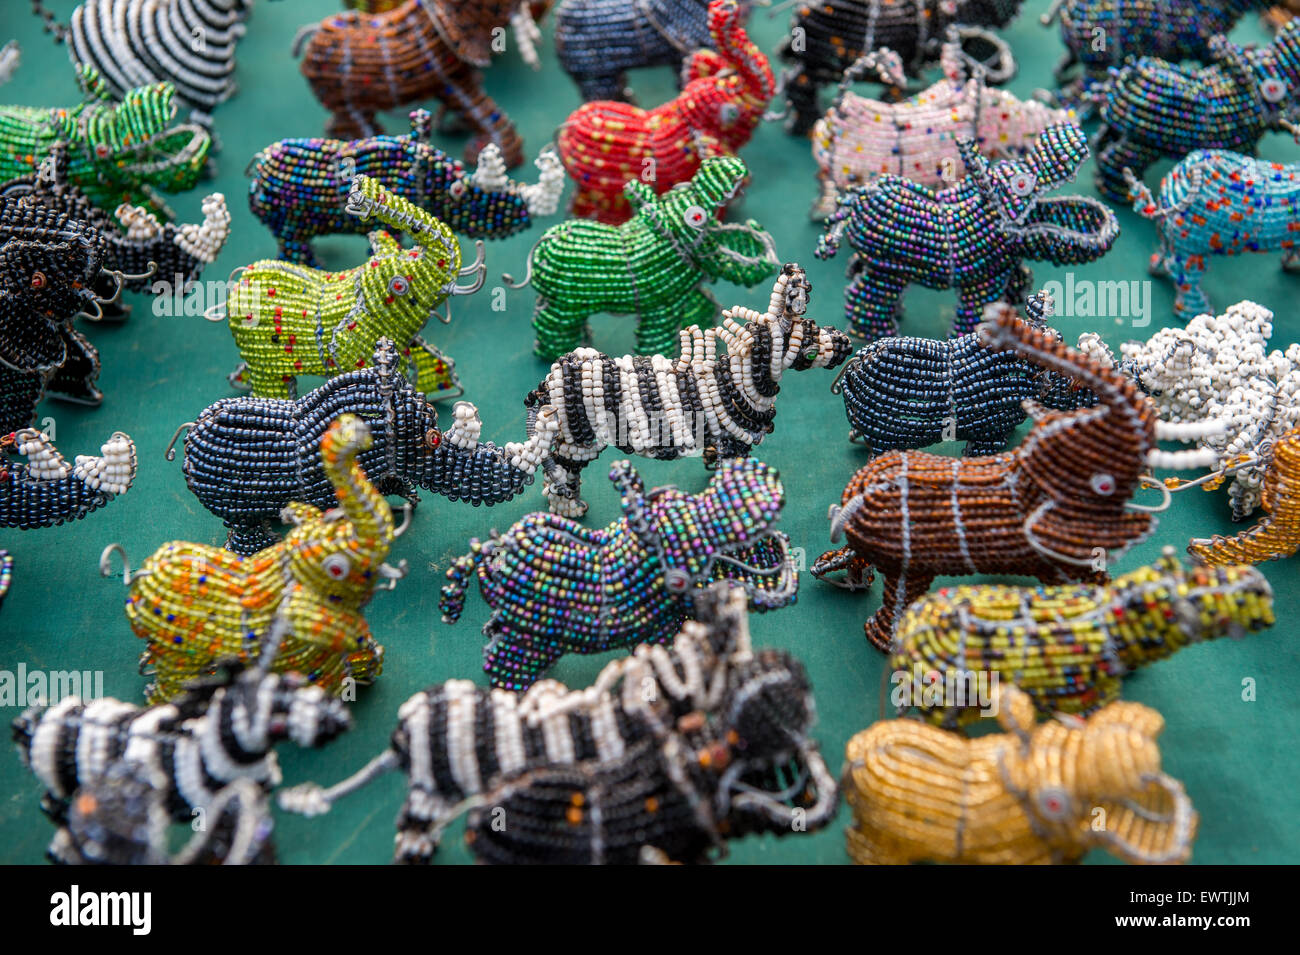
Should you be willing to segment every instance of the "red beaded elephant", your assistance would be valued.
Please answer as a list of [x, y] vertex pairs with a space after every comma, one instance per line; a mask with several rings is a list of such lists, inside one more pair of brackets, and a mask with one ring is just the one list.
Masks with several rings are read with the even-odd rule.
[[661, 194], [692, 177], [706, 157], [735, 154], [751, 138], [775, 90], [775, 80], [766, 57], [749, 38], [743, 27], [745, 12], [738, 0], [711, 0], [708, 13], [710, 33], [718, 50], [697, 50], [686, 67], [686, 84], [679, 96], [649, 111], [623, 102], [599, 101], [584, 104], [570, 115], [556, 137], [562, 162], [578, 187], [572, 204], [572, 216], [618, 225], [633, 215], [624, 193], [625, 183], [640, 179]]

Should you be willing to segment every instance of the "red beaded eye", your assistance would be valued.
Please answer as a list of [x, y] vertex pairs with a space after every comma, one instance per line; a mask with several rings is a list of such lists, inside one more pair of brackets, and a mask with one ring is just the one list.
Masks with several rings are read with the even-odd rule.
[[674, 568], [666, 571], [664, 575], [665, 586], [669, 592], [677, 594], [683, 593], [690, 587], [690, 580], [689, 576], [686, 572], [679, 569]]
[[100, 144], [95, 147], [96, 156], [101, 159], [106, 158], [110, 155], [110, 150], [108, 146], [104, 144]]
[[1058, 820], [1064, 817], [1069, 808], [1069, 800], [1064, 792], [1055, 788], [1047, 788], [1040, 793], [1038, 799], [1040, 810], [1045, 818]]
[[460, 198], [464, 196], [467, 191], [467, 186], [463, 180], [459, 179], [451, 183], [448, 189], [449, 194], [455, 198]]
[[708, 218], [707, 212], [700, 206], [693, 205], [687, 208], [683, 215], [683, 220], [689, 227], [697, 229], [703, 228]]
[[442, 438], [441, 434], [437, 428], [431, 428], [426, 432], [425, 439], [426, 446], [431, 449], [435, 449], [441, 444]]
[[34, 289], [40, 289], [45, 287], [47, 280], [43, 272], [37, 271], [33, 273], [31, 281], [31, 287]]
[[1264, 81], [1260, 84], [1260, 91], [1261, 95], [1267, 102], [1274, 103], [1280, 102], [1287, 97], [1287, 83], [1275, 78], [1271, 78]]
[[410, 287], [409, 282], [405, 276], [397, 275], [390, 280], [388, 287], [390, 293], [399, 296], [407, 294]]
[[1116, 482], [1112, 475], [1103, 473], [1093, 474], [1090, 480], [1090, 486], [1094, 492], [1100, 495], [1108, 496], [1114, 493], [1116, 489]]
[[348, 557], [342, 554], [333, 554], [323, 559], [322, 566], [325, 571], [332, 579], [341, 580], [347, 577], [351, 568], [351, 563]]
[[1008, 189], [1014, 195], [1021, 197], [1027, 196], [1034, 192], [1037, 184], [1036, 179], [1031, 173], [1025, 172], [1021, 172], [1012, 176], [1008, 183]]

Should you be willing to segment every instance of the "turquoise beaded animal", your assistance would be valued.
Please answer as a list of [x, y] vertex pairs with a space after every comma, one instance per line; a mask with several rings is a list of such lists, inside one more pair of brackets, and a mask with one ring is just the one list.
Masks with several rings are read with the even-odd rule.
[[716, 301], [699, 287], [703, 281], [721, 278], [748, 288], [774, 277], [780, 265], [771, 236], [753, 219], [743, 224], [719, 224], [716, 213], [737, 194], [748, 173], [744, 163], [734, 156], [706, 159], [693, 179], [659, 197], [644, 181], [628, 181], [624, 192], [636, 211], [632, 219], [618, 226], [575, 218], [547, 229], [530, 254], [526, 277], [512, 288], [522, 288], [531, 282], [538, 294], [533, 320], [536, 354], [550, 362], [580, 346], [588, 317], [601, 312], [637, 315], [637, 353], [646, 354], [670, 353], [677, 343], [679, 329], [695, 324], [712, 325], [720, 309]]

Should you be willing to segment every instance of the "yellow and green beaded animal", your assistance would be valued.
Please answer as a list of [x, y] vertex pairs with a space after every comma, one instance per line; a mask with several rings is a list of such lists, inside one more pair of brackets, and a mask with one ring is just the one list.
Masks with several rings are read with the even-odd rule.
[[[123, 576], [130, 588], [125, 611], [135, 634], [149, 642], [140, 662], [154, 668], [155, 682], [145, 689], [150, 703], [173, 699], [191, 680], [211, 672], [220, 660], [257, 661], [262, 640], [277, 617], [285, 619], [288, 628], [274, 659], [274, 672], [298, 671], [331, 694], [339, 695], [349, 684], [372, 682], [382, 670], [383, 647], [375, 643], [361, 611], [383, 579], [400, 579], [405, 569], [384, 563], [397, 533], [389, 505], [369, 480], [355, 458], [373, 443], [369, 429], [361, 418], [348, 414], [336, 419], [320, 442], [324, 469], [336, 492], [341, 510], [322, 511], [308, 504], [290, 503], [283, 516], [296, 525], [281, 542], [248, 557], [203, 544], [175, 541], [162, 545], [134, 575], [127, 569]], [[123, 549], [114, 543], [101, 556], [101, 572], [108, 574], [111, 553]]]
[[[294, 398], [297, 375], [333, 376], [367, 366], [381, 337], [393, 339], [409, 364], [401, 370], [415, 381], [417, 389], [440, 399], [461, 393], [453, 362], [418, 335], [448, 297], [469, 294], [482, 286], [485, 272], [483, 243], [478, 240], [476, 261], [462, 269], [459, 243], [445, 224], [367, 176], [354, 176], [346, 211], [364, 220], [371, 218], [414, 237], [415, 247], [407, 249], [389, 232], [380, 229], [369, 234], [373, 256], [364, 265], [336, 273], [277, 260], [262, 260], [240, 269], [238, 283], [232, 282], [225, 306], [209, 310], [207, 317], [214, 321], [227, 320], [243, 361], [229, 379], [259, 397]], [[477, 272], [477, 278], [468, 286], [458, 285], [459, 278]]]
[[971, 689], [985, 673], [1025, 691], [1041, 713], [1088, 714], [1120, 697], [1121, 676], [1132, 669], [1163, 659], [1189, 644], [1266, 628], [1274, 623], [1271, 587], [1261, 573], [1249, 565], [1183, 566], [1168, 547], [1158, 561], [1102, 585], [1078, 584], [1030, 587], [984, 585], [947, 588], [914, 602], [903, 616], [896, 633], [890, 662], [896, 678], [893, 703], [901, 710], [913, 705], [936, 723], [961, 724], [977, 718], [981, 703]]

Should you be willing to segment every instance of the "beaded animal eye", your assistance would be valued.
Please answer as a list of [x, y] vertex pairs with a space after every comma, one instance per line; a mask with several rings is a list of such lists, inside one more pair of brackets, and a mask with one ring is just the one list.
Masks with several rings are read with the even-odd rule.
[[692, 205], [685, 210], [683, 217], [685, 224], [692, 228], [699, 229], [703, 228], [708, 217], [707, 212], [701, 207], [696, 205]]
[[1067, 796], [1062, 790], [1055, 788], [1048, 788], [1041, 791], [1038, 797], [1039, 807], [1043, 816], [1050, 820], [1059, 820], [1064, 818], [1069, 808], [1069, 801]]
[[467, 186], [461, 178], [452, 182], [448, 189], [449, 194], [455, 198], [460, 198], [464, 196], [467, 190]]
[[1093, 474], [1090, 480], [1090, 486], [1095, 493], [1108, 496], [1114, 493], [1116, 489], [1116, 482], [1112, 475], [1104, 473]]
[[724, 102], [719, 109], [719, 116], [720, 120], [725, 126], [735, 122], [739, 115], [739, 108], [737, 104], [730, 102]]
[[405, 295], [409, 290], [410, 284], [406, 276], [396, 275], [389, 282], [388, 289], [391, 294], [400, 296]]
[[425, 444], [430, 449], [435, 449], [442, 443], [442, 436], [439, 430], [435, 428], [429, 428], [425, 435]]
[[1264, 81], [1260, 84], [1260, 94], [1265, 101], [1272, 103], [1276, 103], [1280, 102], [1286, 98], [1288, 90], [1287, 84], [1279, 79], [1271, 78]]
[[47, 279], [43, 272], [39, 271], [35, 271], [32, 276], [31, 283], [31, 287], [34, 289], [40, 289], [46, 286]]
[[95, 152], [96, 156], [101, 159], [107, 158], [110, 154], [110, 150], [107, 145], [102, 143], [95, 146]]
[[1008, 189], [1014, 195], [1021, 197], [1027, 196], [1034, 192], [1037, 185], [1036, 177], [1032, 173], [1026, 172], [1021, 172], [1012, 176], [1008, 183]]
[[667, 590], [673, 593], [683, 593], [690, 587], [690, 577], [685, 571], [674, 568], [666, 571], [664, 575], [664, 579]]
[[335, 580], [341, 580], [347, 577], [351, 569], [351, 560], [343, 554], [331, 554], [322, 561], [322, 566], [329, 577]]

